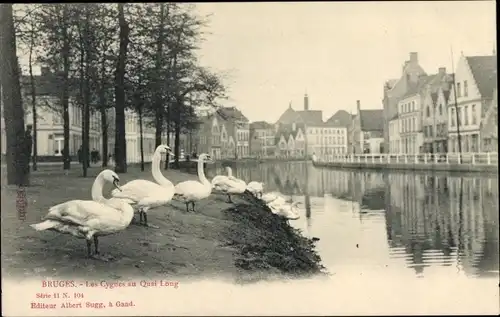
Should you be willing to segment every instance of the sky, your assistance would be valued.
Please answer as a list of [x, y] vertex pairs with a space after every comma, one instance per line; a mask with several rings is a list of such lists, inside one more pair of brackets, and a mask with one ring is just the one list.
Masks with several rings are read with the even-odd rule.
[[[439, 67], [446, 67], [449, 73], [452, 69], [451, 50], [455, 66], [462, 52], [466, 55], [491, 55], [496, 44], [496, 10], [494, 1], [398, 2], [308, 2], [210, 3], [196, 4], [200, 14], [211, 14], [208, 32], [199, 52], [201, 64], [225, 75], [229, 98], [224, 104], [237, 107], [252, 121], [263, 120], [274, 123], [291, 103], [294, 109], [302, 111], [304, 94], [308, 93], [310, 110], [323, 110], [323, 119], [326, 120], [338, 110], [356, 113], [356, 100], [360, 100], [362, 109], [382, 109], [383, 82], [400, 77], [404, 61], [409, 59], [409, 52], [418, 52], [420, 65], [429, 73], [436, 73]], [[21, 64], [27, 65], [27, 56], [21, 56]]]
[[400, 77], [404, 60], [409, 59], [409, 52], [418, 52], [419, 62], [427, 73], [436, 73], [439, 67], [445, 67], [451, 72], [451, 51], [453, 51], [455, 67], [462, 51], [466, 55], [491, 55], [496, 44], [496, 10], [494, 1], [454, 2], [325, 2], [307, 3], [303, 2], [273, 3], [205, 3], [196, 5], [202, 14], [211, 14], [210, 33], [201, 47], [200, 56], [202, 64], [229, 74], [229, 92], [231, 99], [226, 103], [240, 108], [251, 121], [263, 120], [275, 122], [291, 102], [294, 109], [303, 109], [303, 95], [308, 92], [310, 109], [323, 110], [323, 119], [327, 119], [340, 109], [356, 113], [356, 100], [360, 100], [362, 109], [382, 109], [383, 85], [386, 80]]

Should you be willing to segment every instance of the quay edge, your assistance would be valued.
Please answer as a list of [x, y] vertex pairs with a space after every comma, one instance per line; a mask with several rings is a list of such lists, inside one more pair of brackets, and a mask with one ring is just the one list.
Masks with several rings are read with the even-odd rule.
[[313, 162], [314, 167], [322, 167], [338, 169], [364, 170], [387, 171], [428, 171], [451, 172], [474, 173], [482, 173], [489, 174], [493, 173], [498, 174], [498, 165], [492, 165], [480, 164], [476, 165], [464, 164], [448, 164], [416, 163], [412, 164], [390, 163], [351, 162]]

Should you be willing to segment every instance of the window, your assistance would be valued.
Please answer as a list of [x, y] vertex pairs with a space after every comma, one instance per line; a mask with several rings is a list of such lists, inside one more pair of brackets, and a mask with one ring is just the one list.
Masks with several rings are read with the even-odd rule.
[[430, 117], [430, 107], [428, 106], [427, 105], [426, 112], [427, 117]]
[[439, 115], [442, 115], [443, 113], [442, 104], [439, 104]]
[[468, 95], [468, 85], [467, 81], [464, 81], [463, 85], [463, 89], [464, 97], [467, 97]]
[[460, 107], [459, 116], [458, 123], [460, 126], [464, 125], [464, 118], [465, 112], [463, 106], [461, 109]]
[[411, 130], [416, 131], [417, 131], [416, 120], [414, 117], [412, 121], [413, 121], [412, 127], [413, 125], [413, 129]]
[[469, 123], [468, 116], [469, 118], [468, 111], [468, 106], [465, 106], [464, 109], [464, 125], [466, 125], [466, 127]]
[[415, 111], [415, 107], [416, 109], [415, 104], [415, 103], [413, 100], [411, 103], [411, 111]]
[[453, 108], [451, 109], [450, 118], [451, 126], [454, 127], [455, 125], [455, 109]]
[[476, 109], [476, 105], [474, 105], [476, 104], [472, 105], [471, 109], [472, 115], [471, 113], [472, 119], [472, 121], [471, 119], [473, 125], [477, 124], [477, 118]]
[[461, 84], [459, 83], [456, 84], [457, 97], [461, 97]]

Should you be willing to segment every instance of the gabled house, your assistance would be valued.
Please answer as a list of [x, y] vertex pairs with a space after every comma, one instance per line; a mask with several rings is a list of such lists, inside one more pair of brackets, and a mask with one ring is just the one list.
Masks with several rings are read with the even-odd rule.
[[[196, 147], [196, 151], [198, 154], [205, 153], [211, 155], [213, 159], [222, 159], [222, 133], [228, 133], [224, 125], [224, 119], [216, 112], [201, 118], [199, 127], [197, 131], [198, 135], [197, 137], [198, 143]], [[229, 136], [226, 137], [227, 141], [225, 142], [229, 142]]]
[[451, 85], [453, 80], [451, 76], [448, 87], [441, 87], [438, 89], [434, 112], [434, 127], [433, 150], [434, 153], [447, 153], [448, 149], [448, 130], [447, 132], [448, 121], [447, 106], [450, 94]]
[[498, 101], [497, 88], [494, 89], [492, 102], [488, 110], [485, 114], [481, 121], [482, 151], [487, 152], [498, 152]]
[[267, 122], [263, 121], [258, 121], [250, 124], [250, 153], [252, 157], [269, 157], [274, 156], [275, 152], [275, 140], [274, 142], [275, 131], [273, 125]]
[[239, 158], [246, 157], [250, 156], [250, 132], [249, 121], [243, 114], [240, 110], [235, 107], [223, 107], [219, 109], [218, 108], [217, 113], [223, 121], [226, 126], [227, 131], [228, 135], [233, 137], [235, 144], [235, 153], [234, 158]]
[[[451, 89], [448, 105], [448, 151], [451, 152], [481, 152], [483, 147], [481, 133], [481, 123], [493, 103], [494, 93], [497, 83], [497, 59], [495, 54], [491, 56], [461, 56], [458, 63], [454, 78], [455, 82]], [[459, 137], [461, 141], [461, 146], [459, 149], [458, 142]]]
[[352, 123], [349, 129], [350, 138], [352, 142], [348, 151], [353, 154], [381, 153], [383, 141], [383, 133], [384, 113], [382, 109], [368, 110], [361, 110], [359, 99], [357, 102], [357, 113], [353, 118]]
[[417, 145], [420, 147], [420, 152], [430, 153], [445, 152], [446, 148], [443, 143], [447, 138], [446, 129], [446, 103], [453, 78], [453, 75], [446, 73], [446, 68], [441, 67], [436, 75], [428, 76], [420, 92], [421, 98], [420, 116], [421, 120], [421, 131], [423, 136], [422, 143]]
[[282, 124], [277, 132], [275, 137], [276, 147], [276, 156], [283, 158], [299, 158], [305, 156], [305, 139], [303, 130], [304, 128], [304, 124], [291, 123], [286, 125]]
[[[383, 92], [384, 95], [383, 100], [383, 127], [384, 143], [389, 143], [389, 121], [395, 117], [398, 112], [398, 103], [402, 97], [406, 94], [410, 87], [408, 86], [416, 84], [422, 75], [426, 75], [426, 73], [419, 63], [417, 52], [411, 52], [409, 60], [405, 61], [402, 67], [402, 73], [400, 77], [401, 78], [388, 80], [384, 83]], [[387, 153], [388, 148], [383, 151]]]
[[323, 128], [325, 125], [322, 118], [322, 110], [309, 110], [309, 98], [306, 93], [304, 96], [304, 110], [293, 110], [290, 104], [287, 110], [283, 113], [275, 124], [275, 131], [278, 132], [281, 126], [288, 125], [295, 123], [300, 126], [304, 134], [305, 142], [305, 156], [309, 156], [319, 149], [322, 144], [319, 135], [323, 133]]

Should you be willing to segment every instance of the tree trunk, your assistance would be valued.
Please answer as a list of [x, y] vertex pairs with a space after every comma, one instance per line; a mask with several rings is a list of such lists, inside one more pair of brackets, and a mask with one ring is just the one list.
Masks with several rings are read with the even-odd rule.
[[[167, 121], [166, 125], [167, 137], [167, 145], [170, 146], [170, 120], [169, 106], [167, 109]], [[166, 157], [164, 169], [167, 170], [168, 170], [169, 166], [169, 160], [170, 154], [168, 153], [167, 152]]]
[[162, 110], [156, 110], [155, 123], [155, 148], [162, 144], [162, 139], [163, 121]]
[[174, 160], [175, 164], [175, 168], [178, 169], [180, 168], [179, 160], [180, 152], [180, 141], [181, 121], [181, 110], [180, 108], [182, 104], [182, 98], [181, 100], [177, 99], [176, 102], [177, 113], [174, 127], [175, 129], [174, 152], [175, 156]]
[[144, 154], [143, 135], [143, 122], [142, 107], [140, 106], [137, 108], [138, 112], [139, 118], [140, 146], [141, 165], [141, 171], [143, 171], [145, 170], [144, 159]]
[[89, 70], [90, 48], [88, 44], [89, 28], [89, 18], [90, 20], [88, 9], [89, 8], [85, 7], [85, 25], [83, 35], [83, 49], [84, 63], [83, 74], [84, 86], [83, 95], [84, 125], [84, 132], [82, 141], [83, 145], [83, 150], [85, 154], [83, 161], [85, 167], [83, 176], [87, 178], [87, 169], [90, 165], [90, 159], [89, 155], [90, 151], [89, 137], [90, 129], [90, 85]]
[[104, 55], [101, 62], [100, 75], [99, 100], [99, 110], [101, 119], [102, 145], [102, 167], [108, 167], [108, 125], [107, 114], [106, 110], [108, 109], [108, 105], [106, 97], [106, 78], [105, 80], [106, 68], [105, 58]]
[[34, 40], [35, 40], [34, 35], [33, 25], [32, 24], [29, 52], [29, 71], [31, 91], [31, 95], [33, 124], [32, 128], [33, 151], [32, 162], [34, 172], [37, 170], [37, 120], [36, 97], [36, 91], [32, 66], [33, 62], [33, 58]]
[[[2, 144], [2, 139], [3, 139], [0, 134], [0, 163], [4, 162], [3, 152], [2, 149], [3, 149]], [[1, 79], [1, 72], [0, 75], [0, 109], [2, 109], [2, 99], [3, 97]], [[2, 127], [1, 120], [0, 121], [0, 132], [2, 131]], [[3, 118], [3, 111], [1, 115]], [[0, 24], [1, 26], [1, 22]], [[0, 67], [2, 67], [1, 65]]]
[[[79, 83], [80, 87], [79, 92], [79, 103], [81, 107], [81, 111], [83, 120], [81, 128], [82, 142], [82, 163], [83, 177], [87, 177], [88, 159], [88, 141], [86, 131], [87, 122], [87, 118], [86, 95], [86, 84], [85, 65], [85, 54], [84, 33], [81, 29], [81, 25], [79, 25], [80, 53], [80, 61], [79, 66], [80, 78]], [[76, 22], [81, 24], [81, 21]]]
[[21, 90], [19, 77], [20, 77], [17, 57], [16, 52], [16, 39], [14, 25], [12, 4], [0, 4], [0, 82], [2, 86], [2, 95], [4, 107], [4, 114], [7, 143], [6, 159], [7, 163], [7, 181], [8, 185], [29, 186], [29, 171], [27, 155], [25, 155], [24, 137], [25, 133], [24, 124], [24, 110], [22, 104]]
[[115, 108], [116, 112], [115, 121], [115, 159], [116, 165], [114, 170], [118, 173], [127, 173], [126, 148], [125, 125], [125, 89], [124, 85], [125, 75], [125, 70], [130, 29], [124, 15], [124, 3], [118, 3], [118, 15], [120, 32], [119, 33], [119, 38], [120, 42], [119, 47], [119, 53], [115, 76]]
[[160, 76], [161, 72], [161, 68], [163, 60], [163, 52], [165, 20], [165, 3], [160, 3], [160, 17], [157, 43], [155, 73], [154, 107], [156, 111], [156, 120], [155, 143], [155, 148], [159, 146], [162, 142], [163, 122], [163, 113], [164, 111], [162, 102], [161, 89], [162, 82]]
[[70, 170], [69, 140], [70, 136], [70, 129], [69, 106], [69, 82], [70, 60], [70, 41], [68, 31], [69, 19], [67, 9], [65, 5], [63, 5], [63, 23], [64, 25], [61, 31], [63, 38], [63, 47], [61, 53], [62, 54], [63, 66], [62, 83], [59, 83], [62, 85], [61, 102], [63, 109], [63, 135], [64, 139], [63, 158], [63, 170]]
[[102, 134], [102, 153], [101, 157], [102, 161], [102, 167], [107, 167], [108, 165], [108, 125], [106, 112], [106, 108], [102, 107], [100, 110]]

